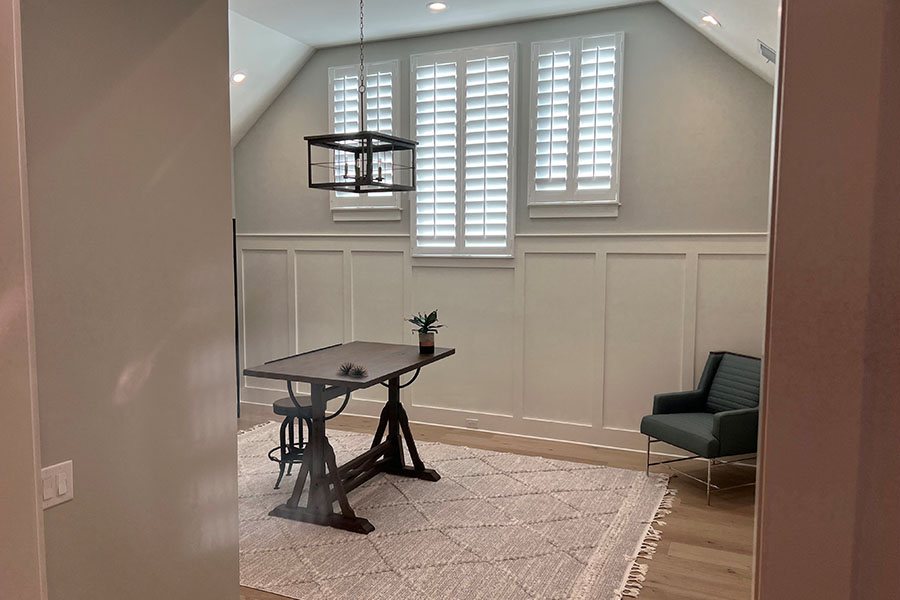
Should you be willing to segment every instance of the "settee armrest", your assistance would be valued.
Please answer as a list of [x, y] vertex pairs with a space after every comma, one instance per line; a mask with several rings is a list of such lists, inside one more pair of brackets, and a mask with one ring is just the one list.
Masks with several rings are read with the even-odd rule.
[[654, 396], [653, 409], [653, 414], [666, 414], [690, 412], [702, 412], [705, 401], [705, 394], [700, 390], [685, 391], [659, 394]]
[[757, 451], [759, 412], [758, 408], [752, 408], [722, 411], [714, 414], [713, 431], [714, 437], [719, 440], [720, 450], [720, 456], [727, 456], [753, 453]]

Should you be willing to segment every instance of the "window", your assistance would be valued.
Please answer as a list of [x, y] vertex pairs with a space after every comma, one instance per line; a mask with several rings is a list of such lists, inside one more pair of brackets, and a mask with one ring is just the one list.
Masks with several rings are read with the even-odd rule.
[[[397, 60], [366, 65], [366, 129], [394, 135], [400, 134], [393, 119], [394, 88], [398, 83], [399, 62]], [[329, 68], [329, 117], [333, 133], [352, 133], [360, 130], [359, 83], [359, 65], [342, 67]], [[331, 207], [334, 220], [360, 220], [367, 221], [400, 219], [400, 198], [398, 193], [357, 194], [334, 191], [331, 195]], [[342, 170], [352, 178], [355, 164], [341, 164], [342, 156], [335, 156], [337, 171]], [[389, 182], [391, 177], [390, 165], [384, 165], [385, 177]]]
[[508, 256], [512, 254], [512, 231], [513, 99], [516, 44], [493, 46], [411, 56], [411, 93], [413, 129], [417, 142], [415, 213], [411, 221], [414, 255]]
[[623, 33], [600, 36], [534, 43], [532, 47], [532, 97], [529, 192], [529, 213], [531, 217], [614, 217], [618, 213], [621, 73]]

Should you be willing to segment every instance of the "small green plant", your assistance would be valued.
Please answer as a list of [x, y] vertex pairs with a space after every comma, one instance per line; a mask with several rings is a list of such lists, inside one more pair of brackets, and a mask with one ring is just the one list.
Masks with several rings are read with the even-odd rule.
[[438, 323], [438, 311], [436, 309], [430, 313], [418, 313], [407, 321], [411, 323], [417, 327], [413, 329], [413, 333], [425, 334], [434, 333], [438, 333], [438, 329], [445, 325]]

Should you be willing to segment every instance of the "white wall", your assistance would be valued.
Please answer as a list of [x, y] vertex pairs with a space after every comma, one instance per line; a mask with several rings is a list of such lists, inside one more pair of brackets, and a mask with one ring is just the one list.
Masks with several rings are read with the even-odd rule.
[[[407, 114], [406, 62], [410, 53], [507, 41], [519, 41], [519, 140], [527, 140], [530, 41], [617, 31], [625, 31], [621, 206], [617, 219], [529, 219], [524, 200], [527, 147], [519, 145], [515, 255], [512, 259], [411, 259], [408, 220], [390, 223], [333, 223], [326, 193], [307, 189], [303, 135], [327, 131], [327, 66], [353, 63], [354, 48], [321, 49], [234, 150], [239, 248], [242, 364], [246, 366], [340, 341], [359, 340], [416, 343], [404, 318], [414, 311], [437, 309], [448, 327], [439, 334], [439, 344], [458, 347], [455, 357], [425, 370], [405, 396], [413, 420], [458, 426], [475, 417], [482, 429], [638, 449], [646, 441], [636, 433], [641, 416], [650, 412], [653, 394], [693, 387], [709, 351], [724, 349], [760, 355], [765, 305], [767, 195], [772, 88], [661, 6], [652, 4], [549, 20], [372, 44], [366, 51], [371, 60], [401, 59], [401, 113]], [[282, 385], [245, 379], [241, 399], [266, 404], [286, 394]], [[378, 415], [382, 390], [358, 392], [349, 409], [356, 414]]]
[[226, 0], [140, 0], [61, 2], [24, 0], [22, 9], [24, 98], [30, 204], [41, 453], [44, 466], [70, 459], [74, 462], [74, 500], [44, 511], [49, 598], [56, 600], [218, 600], [238, 598], [236, 452], [227, 23]]
[[[410, 258], [407, 238], [400, 236], [353, 237], [309, 235], [239, 237], [242, 361], [245, 366], [335, 343], [356, 340], [417, 343], [404, 318], [415, 310], [438, 308], [447, 327], [438, 335], [438, 345], [456, 347], [457, 355], [424, 370], [417, 383], [403, 392], [412, 420], [465, 427], [466, 418], [478, 418], [481, 429], [637, 449], [646, 442], [637, 433], [640, 417], [650, 411], [653, 393], [693, 388], [709, 351], [722, 349], [760, 355], [765, 308], [766, 236], [734, 234], [575, 236], [519, 237], [515, 258], [510, 262], [426, 261]], [[243, 401], [266, 404], [286, 395], [283, 384], [244, 377]], [[377, 416], [385, 393], [378, 387], [356, 393], [348, 411], [357, 414]]]

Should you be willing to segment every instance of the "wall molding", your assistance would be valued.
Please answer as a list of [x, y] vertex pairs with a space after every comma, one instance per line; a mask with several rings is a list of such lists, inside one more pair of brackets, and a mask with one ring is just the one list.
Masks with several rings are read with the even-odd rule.
[[[763, 339], [768, 238], [764, 233], [528, 235], [517, 241], [514, 258], [495, 264], [447, 259], [435, 263], [411, 256], [408, 236], [391, 234], [349, 235], [337, 234], [244, 235], [238, 238], [242, 367], [326, 345], [358, 339], [415, 344], [404, 318], [415, 310], [438, 308], [448, 327], [441, 332], [441, 343], [458, 349], [456, 355], [424, 371], [418, 382], [403, 393], [412, 421], [465, 429], [467, 419], [478, 418], [480, 430], [632, 450], [645, 449], [645, 438], [637, 431], [640, 417], [651, 410], [653, 393], [692, 388], [708, 351], [724, 348], [759, 356]], [[267, 404], [287, 395], [283, 383], [243, 378], [242, 399]], [[374, 417], [380, 413], [385, 394], [378, 386], [354, 393], [347, 414]]]
[[[767, 237], [769, 232], [754, 232], [601, 232], [579, 233], [518, 233], [513, 236], [521, 239], [536, 238], [623, 238], [645, 237], [650, 238], [661, 237], [665, 238], [720, 237], [728, 238], [737, 237]], [[277, 232], [273, 233], [255, 232], [239, 232], [235, 235], [240, 238], [397, 238], [410, 239], [410, 233], [297, 233]]]
[[408, 239], [410, 234], [378, 233], [366, 233], [362, 234], [354, 233], [286, 233], [282, 232], [268, 233], [246, 233], [238, 232], [235, 237], [242, 238], [365, 238], [397, 238]]

